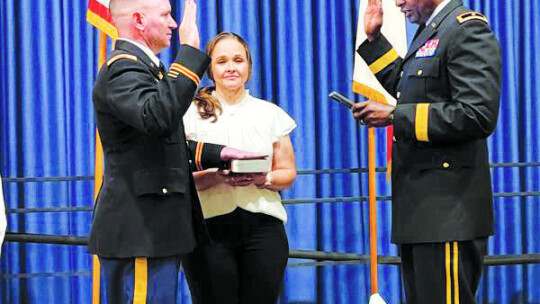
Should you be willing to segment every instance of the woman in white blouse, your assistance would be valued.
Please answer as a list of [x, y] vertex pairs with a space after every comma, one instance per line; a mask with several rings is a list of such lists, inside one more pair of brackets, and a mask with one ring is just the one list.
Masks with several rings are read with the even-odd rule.
[[185, 131], [189, 139], [220, 144], [248, 151], [268, 154], [269, 166], [267, 173], [249, 174], [227, 174], [223, 171], [209, 170], [194, 173], [203, 211], [212, 240], [212, 244], [198, 249], [185, 259], [184, 268], [195, 304], [206, 303], [276, 303], [288, 258], [288, 243], [284, 228], [287, 216], [278, 191], [290, 187], [296, 177], [294, 154], [289, 134], [296, 126], [294, 120], [275, 104], [251, 96], [245, 87], [251, 73], [252, 65], [249, 48], [242, 38], [232, 33], [221, 33], [208, 43], [206, 50], [212, 61], [208, 72], [216, 87], [202, 88], [184, 117]]

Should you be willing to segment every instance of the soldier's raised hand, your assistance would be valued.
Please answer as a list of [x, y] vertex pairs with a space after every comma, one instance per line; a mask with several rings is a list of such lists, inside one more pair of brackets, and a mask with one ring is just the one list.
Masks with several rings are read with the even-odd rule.
[[198, 49], [200, 45], [200, 37], [198, 27], [196, 22], [197, 20], [197, 6], [194, 0], [185, 0], [184, 7], [183, 15], [181, 23], [179, 27], [179, 36], [180, 44], [186, 44]]
[[365, 32], [369, 41], [373, 40], [379, 36], [383, 22], [383, 17], [382, 0], [368, 0], [368, 5], [364, 17], [364, 26]]

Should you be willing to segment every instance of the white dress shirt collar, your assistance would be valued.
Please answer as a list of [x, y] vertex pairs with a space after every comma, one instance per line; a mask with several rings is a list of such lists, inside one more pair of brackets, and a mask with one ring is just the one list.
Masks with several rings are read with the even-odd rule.
[[443, 8], [451, 2], [451, 0], [445, 0], [438, 4], [438, 5], [430, 17], [426, 22], [425, 24], [427, 25], [431, 23], [438, 13], [439, 14], [443, 9]]

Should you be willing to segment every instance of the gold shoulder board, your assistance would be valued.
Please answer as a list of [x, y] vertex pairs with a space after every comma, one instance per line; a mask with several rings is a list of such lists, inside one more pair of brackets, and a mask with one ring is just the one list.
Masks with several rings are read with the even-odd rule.
[[135, 55], [127, 54], [120, 54], [110, 58], [107, 62], [107, 66], [109, 66], [116, 61], [122, 59], [126, 59], [137, 62], [137, 58]]
[[478, 20], [482, 21], [486, 23], [489, 23], [487, 18], [482, 14], [477, 12], [471, 11], [467, 12], [465, 12], [460, 14], [456, 16], [456, 18], [460, 24], [472, 20]]

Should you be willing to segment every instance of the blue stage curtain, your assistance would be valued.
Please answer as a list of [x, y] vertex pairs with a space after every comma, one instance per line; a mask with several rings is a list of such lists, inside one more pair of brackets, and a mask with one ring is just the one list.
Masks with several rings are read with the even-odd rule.
[[[86, 176], [93, 175], [94, 145], [93, 107], [90, 96], [97, 68], [96, 32], [84, 23], [86, 5], [85, 1], [25, 1], [1, 1], [0, 6], [0, 38], [2, 42], [1, 60], [0, 113], [0, 162], [4, 178], [29, 177]], [[90, 278], [88, 274], [91, 263], [84, 247], [13, 243], [6, 243], [1, 260], [0, 303], [87, 303], [90, 296]], [[7, 209], [91, 206], [93, 182], [87, 181], [69, 182], [38, 182], [18, 183], [8, 182], [4, 184]], [[35, 213], [24, 215], [9, 214], [8, 219], [8, 231], [15, 232], [86, 236], [90, 223], [91, 213], [62, 213]], [[28, 277], [21, 277], [21, 273], [30, 273]], [[87, 274], [80, 277], [76, 273]]]
[[[540, 114], [539, 104], [540, 92], [540, 56], [538, 51], [540, 44], [540, 6], [538, 1], [490, 1], [468, 0], [469, 7], [483, 12], [488, 16], [491, 25], [501, 44], [503, 56], [503, 83], [499, 121], [495, 133], [490, 137], [489, 146], [491, 161], [496, 163], [511, 162], [539, 162], [540, 152], [538, 140], [539, 132], [538, 118]], [[496, 227], [496, 234], [489, 239], [488, 250], [489, 254], [519, 254], [540, 252], [540, 241], [537, 236], [540, 226], [540, 200], [538, 196], [518, 198], [498, 198], [494, 200]], [[487, 268], [479, 292], [482, 303], [540, 303], [540, 289], [536, 287], [540, 285], [540, 264], [524, 266], [503, 266]], [[529, 168], [504, 168], [492, 169], [494, 192], [518, 192], [539, 191], [539, 167]]]
[[[202, 46], [219, 31], [233, 31], [244, 37], [251, 48], [254, 64], [253, 75], [248, 85], [252, 94], [277, 103], [295, 119], [298, 125], [292, 136], [299, 170], [367, 167], [367, 129], [356, 124], [347, 110], [327, 97], [329, 91], [336, 90], [358, 100], [352, 93], [352, 76], [358, 1], [264, 0], [257, 1], [223, 0], [219, 1], [199, 1], [199, 20]], [[0, 3], [0, 40], [4, 43], [0, 58], [0, 169], [4, 178], [25, 177], [92, 176], [94, 162], [94, 120], [91, 93], [97, 67], [97, 31], [85, 22], [87, 0], [5, 0]], [[503, 50], [504, 77], [499, 124], [489, 142], [491, 162], [540, 162], [539, 134], [540, 62], [540, 6], [537, 0], [468, 0], [465, 4], [487, 15]], [[0, 263], [0, 303], [90, 303], [90, 258], [82, 247], [12, 243], [7, 242]], [[303, 204], [286, 206], [290, 218], [286, 226], [291, 249], [369, 254], [368, 202], [341, 202], [330, 204]], [[282, 303], [367, 303], [370, 291], [368, 264], [317, 267], [291, 267], [287, 269]], [[495, 198], [496, 235], [489, 240], [489, 254], [516, 254], [540, 252], [540, 199], [536, 197]], [[4, 183], [7, 209], [92, 206], [93, 182], [83, 181]], [[540, 303], [540, 265], [487, 267], [478, 294], [480, 303]], [[367, 174], [300, 175], [293, 188], [283, 193], [285, 198], [315, 198], [367, 196]], [[9, 214], [7, 231], [85, 236], [89, 233], [91, 212], [64, 212], [56, 213]], [[494, 192], [539, 191], [540, 168], [492, 168]], [[388, 303], [404, 303], [399, 268], [395, 266], [379, 266], [380, 292]], [[396, 245], [390, 244], [391, 201], [383, 201], [378, 204], [378, 250], [380, 255], [397, 255]], [[386, 166], [386, 139], [383, 129], [377, 132], [377, 166]], [[378, 173], [378, 195], [390, 195], [390, 185], [384, 173]], [[179, 43], [175, 40], [172, 47], [160, 55], [166, 65], [170, 64]], [[173, 0], [173, 15], [180, 21], [182, 1]], [[182, 303], [191, 303], [185, 282], [181, 287]]]

